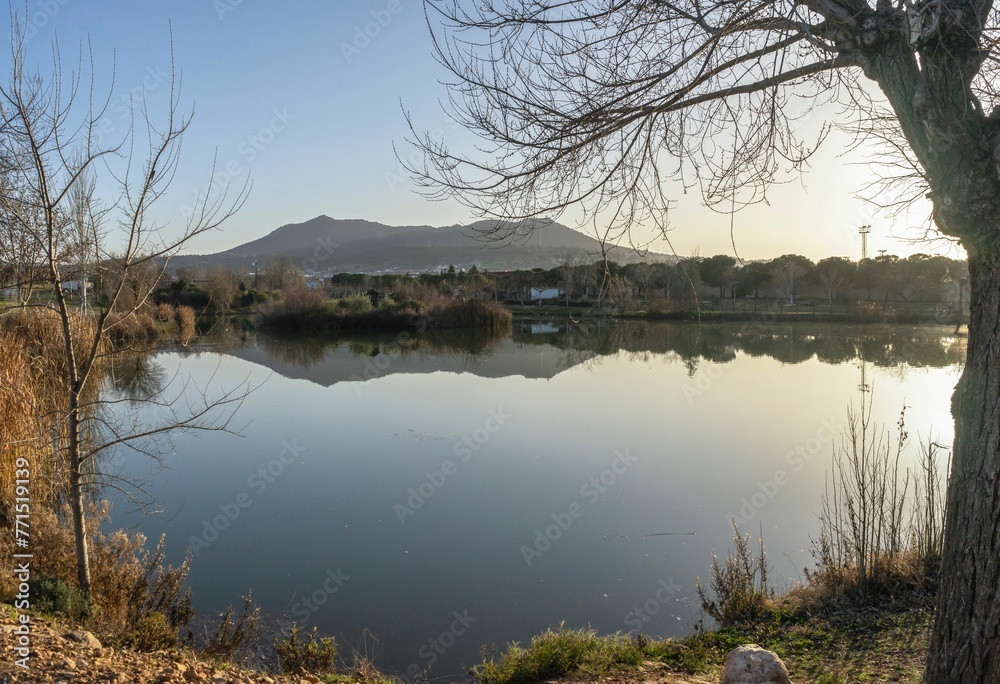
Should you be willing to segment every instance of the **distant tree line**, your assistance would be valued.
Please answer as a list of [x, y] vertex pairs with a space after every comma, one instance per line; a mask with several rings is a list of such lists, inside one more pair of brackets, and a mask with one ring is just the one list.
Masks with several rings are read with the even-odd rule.
[[903, 258], [888, 254], [858, 262], [841, 257], [831, 257], [815, 262], [801, 255], [788, 254], [770, 260], [740, 262], [728, 255], [680, 259], [675, 263], [607, 263], [575, 264], [567, 262], [553, 268], [494, 272], [449, 268], [441, 272], [415, 275], [336, 274], [328, 283], [335, 290], [393, 289], [399, 282], [416, 279], [420, 283], [463, 294], [492, 293], [498, 298], [510, 301], [529, 300], [531, 289], [558, 289], [565, 302], [584, 302], [604, 298], [616, 306], [631, 303], [656, 303], [672, 308], [686, 308], [707, 300], [746, 299], [779, 299], [795, 305], [797, 299], [821, 300], [829, 305], [850, 301], [947, 304], [956, 302], [969, 276], [966, 261], [920, 254]]
[[747, 306], [749, 301], [788, 305], [827, 306], [831, 311], [837, 306], [868, 304], [907, 310], [912, 305], [959, 308], [964, 304], [968, 278], [967, 261], [918, 253], [904, 258], [889, 254], [858, 261], [832, 256], [815, 262], [802, 255], [789, 254], [768, 260], [742, 261], [728, 255], [682, 258], [673, 263], [575, 263], [569, 258], [556, 267], [489, 272], [472, 265], [468, 270], [452, 265], [432, 273], [392, 274], [340, 273], [322, 278], [304, 275], [293, 258], [275, 257], [245, 272], [214, 265], [205, 271], [182, 269], [171, 283], [162, 284], [158, 298], [222, 312], [236, 305], [248, 306], [285, 293], [310, 289], [325, 292], [336, 298], [372, 290], [386, 294], [415, 285], [451, 298], [493, 299], [511, 304], [533, 302], [532, 292], [547, 290], [552, 296], [548, 303], [583, 306], [601, 302], [621, 313], [633, 310], [685, 311], [700, 307]]

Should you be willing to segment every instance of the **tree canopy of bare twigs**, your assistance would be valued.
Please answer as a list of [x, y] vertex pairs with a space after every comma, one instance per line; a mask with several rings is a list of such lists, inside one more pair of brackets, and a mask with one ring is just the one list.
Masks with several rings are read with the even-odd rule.
[[605, 240], [622, 239], [639, 223], [666, 229], [671, 201], [695, 190], [708, 205], [727, 212], [763, 200], [782, 171], [801, 169], [834, 124], [854, 133], [858, 141], [879, 143], [871, 191], [890, 212], [924, 196], [930, 199], [936, 230], [961, 242], [969, 257], [971, 301], [968, 362], [953, 399], [956, 435], [949, 489], [939, 608], [927, 665], [927, 682], [1000, 682], [1000, 446], [1000, 192], [1000, 15], [992, 0], [549, 0], [423, 0], [438, 60], [449, 73], [447, 111], [480, 141], [474, 149], [455, 149], [411, 123], [412, 141], [423, 153], [422, 163], [409, 166], [428, 197], [458, 199], [479, 215], [500, 220], [487, 237], [513, 238], [575, 206]]

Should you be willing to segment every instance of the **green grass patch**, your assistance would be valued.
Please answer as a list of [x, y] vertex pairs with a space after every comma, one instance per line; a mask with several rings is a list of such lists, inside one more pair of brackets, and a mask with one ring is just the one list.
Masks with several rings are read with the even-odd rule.
[[715, 631], [701, 631], [675, 644], [665, 651], [658, 641], [645, 646], [646, 658], [662, 662], [675, 672], [689, 674], [707, 674], [720, 672], [727, 654], [742, 644], [755, 643], [778, 654], [788, 667], [793, 681], [817, 684], [888, 681], [917, 684], [921, 678], [933, 613], [928, 606], [915, 605], [904, 609], [859, 610], [816, 616], [773, 610], [757, 623], [729, 627]]
[[601, 636], [590, 630], [575, 630], [559, 627], [534, 637], [527, 649], [512, 643], [504, 653], [488, 659], [473, 672], [483, 684], [514, 684], [540, 681], [567, 675], [602, 675], [618, 670], [636, 667], [644, 660], [644, 652], [631, 640], [623, 635]]
[[792, 680], [801, 684], [837, 684], [893, 681], [902, 684], [918, 684], [921, 680], [933, 613], [928, 603], [914, 603], [905, 607], [847, 610], [827, 615], [814, 615], [782, 609], [769, 610], [757, 621], [714, 630], [701, 630], [681, 640], [652, 641], [641, 635], [633, 639], [621, 634], [601, 636], [590, 630], [551, 629], [533, 639], [527, 648], [513, 643], [504, 652], [487, 658], [472, 672], [482, 684], [521, 684], [565, 677], [584, 679], [619, 674], [610, 681], [625, 681], [641, 666], [647, 671], [656, 662], [666, 673], [718, 677], [728, 653], [740, 645], [755, 643], [778, 654], [788, 667]]

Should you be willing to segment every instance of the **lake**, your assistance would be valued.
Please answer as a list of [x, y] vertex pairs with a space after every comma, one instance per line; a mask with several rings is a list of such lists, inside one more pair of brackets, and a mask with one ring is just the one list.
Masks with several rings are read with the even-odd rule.
[[782, 586], [803, 578], [827, 469], [850, 403], [858, 404], [862, 381], [871, 393], [874, 418], [894, 430], [904, 404], [912, 459], [922, 438], [951, 444], [950, 398], [965, 356], [965, 340], [943, 327], [588, 322], [578, 325], [547, 320], [517, 323], [513, 335], [500, 339], [454, 334], [308, 339], [230, 335], [157, 354], [158, 373], [197, 404], [196, 384], [211, 396], [247, 381], [260, 386], [242, 403], [231, 425], [241, 436], [221, 431], [177, 436], [162, 471], [141, 454], [120, 454], [110, 467], [146, 480], [163, 513], [141, 519], [119, 502], [114, 522], [138, 527], [153, 540], [165, 532], [169, 560], [176, 564], [194, 548], [190, 580], [197, 609], [208, 614], [240, 602], [247, 589], [270, 618], [337, 636], [343, 654], [361, 643], [366, 629], [377, 638], [375, 664], [404, 676], [456, 676], [481, 660], [481, 648], [523, 641], [555, 624], [661, 636], [688, 634], [701, 616], [694, 582], [707, 578], [713, 549], [723, 558], [732, 540], [731, 517], [739, 517], [744, 530], [763, 533], [775, 579]]

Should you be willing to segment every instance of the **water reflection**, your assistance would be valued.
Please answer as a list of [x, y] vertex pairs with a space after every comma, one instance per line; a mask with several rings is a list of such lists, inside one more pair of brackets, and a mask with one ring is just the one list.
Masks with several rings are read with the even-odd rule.
[[[792, 365], [815, 359], [823, 363], [840, 364], [860, 359], [876, 366], [890, 368], [955, 366], [964, 363], [966, 339], [953, 336], [949, 327], [855, 326], [832, 324], [725, 324], [614, 322], [601, 319], [579, 323], [552, 320], [519, 322], [512, 333], [498, 336], [472, 331], [331, 336], [220, 335], [210, 341], [211, 348], [263, 365], [286, 377], [307, 379], [328, 386], [345, 381], [364, 381], [399, 373], [468, 372], [484, 377], [516, 375], [533, 378], [551, 378], [578, 365], [593, 366], [622, 352], [633, 361], [644, 361], [657, 354], [682, 362], [693, 376], [702, 362], [729, 363], [740, 354], [755, 358], [767, 357]], [[202, 354], [205, 347], [186, 347], [184, 354]]]
[[[267, 614], [300, 619], [353, 645], [367, 627], [382, 640], [378, 663], [404, 674], [412, 664], [430, 667], [421, 650], [466, 610], [478, 622], [433, 665], [432, 676], [455, 674], [478, 660], [482, 644], [522, 641], [558, 622], [610, 632], [630, 629], [629, 617], [665, 584], [681, 588], [641, 629], [650, 636], [686, 633], [696, 618], [695, 577], [705, 577], [713, 549], [726, 549], [730, 535], [729, 518], [779, 469], [789, 469], [788, 455], [843, 421], [847, 403], [857, 396], [862, 358], [875, 391], [874, 419], [892, 426], [905, 400], [914, 438], [931, 428], [942, 442], [950, 441], [948, 397], [964, 357], [964, 340], [950, 336], [950, 329], [799, 324], [761, 325], [589, 321], [583, 324], [527, 320], [502, 339], [467, 333], [292, 338], [247, 334], [221, 335], [156, 357], [167, 377], [188, 374], [234, 384], [249, 375], [267, 384], [247, 399], [239, 418], [249, 421], [243, 441], [224, 434], [179, 437], [156, 491], [167, 515], [142, 521], [142, 530], [152, 539], [166, 532], [170, 561], [182, 560], [195, 539], [214, 539], [196, 555], [191, 577], [197, 607], [203, 611], [221, 610], [251, 588]], [[825, 440], [784, 489], [760, 508], [750, 526], [763, 526], [776, 577], [797, 578], [806, 564], [832, 441]], [[547, 546], [537, 535], [560, 521], [575, 503], [585, 508], [541, 557], [528, 562], [523, 548]], [[301, 611], [302, 601], [320, 589], [332, 570], [352, 578], [317, 611]], [[636, 458], [595, 500], [588, 484], [614, 469], [619, 453]], [[220, 531], [209, 528], [243, 494], [253, 502]], [[301, 455], [282, 460], [289, 444]]]

